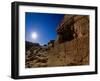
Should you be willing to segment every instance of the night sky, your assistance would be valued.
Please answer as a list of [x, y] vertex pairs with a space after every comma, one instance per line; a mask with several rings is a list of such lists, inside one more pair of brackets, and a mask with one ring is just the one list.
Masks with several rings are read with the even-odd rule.
[[[25, 40], [30, 42], [42, 44], [41, 45], [47, 44], [50, 40], [55, 40], [57, 36], [56, 29], [61, 21], [64, 15], [65, 14], [55, 14], [41, 13], [26, 12], [25, 15], [25, 26], [26, 26], [25, 30], [26, 28], [25, 33]], [[32, 37], [32, 33], [35, 32], [37, 33], [37, 39], [34, 40]]]

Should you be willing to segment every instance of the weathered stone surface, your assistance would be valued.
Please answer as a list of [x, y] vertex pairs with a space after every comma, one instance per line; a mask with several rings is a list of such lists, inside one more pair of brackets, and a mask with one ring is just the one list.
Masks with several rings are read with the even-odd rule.
[[[68, 17], [68, 15], [65, 15], [64, 19], [61, 21], [63, 21], [59, 26], [57, 31], [58, 33], [58, 37], [55, 43], [55, 49], [54, 47], [55, 57], [53, 55], [53, 57], [51, 56], [52, 59], [54, 59], [58, 57], [59, 54], [59, 57], [63, 56], [62, 59], [63, 57], [63, 62], [64, 62], [66, 63], [62, 63], [60, 59], [57, 60], [59, 60], [58, 63], [59, 63], [66, 65], [80, 65], [89, 64], [89, 16], [81, 16], [77, 15], [79, 16], [76, 15], [72, 16], [72, 15]], [[71, 19], [73, 19], [72, 22], [73, 23], [69, 22], [71, 23], [67, 22]], [[69, 41], [68, 38], [70, 37], [72, 36], [72, 37]], [[55, 64], [57, 63], [54, 61], [52, 62]], [[70, 34], [67, 33], [72, 33]]]
[[84, 35], [88, 35], [89, 33], [89, 16], [78, 16], [80, 15], [76, 16], [78, 15], [71, 16], [73, 15], [68, 16], [70, 15], [65, 15], [63, 20], [62, 21], [62, 22], [57, 29], [57, 33], [58, 33], [57, 39], [60, 43], [73, 40], [74, 38], [79, 37], [79, 38], [83, 36]]

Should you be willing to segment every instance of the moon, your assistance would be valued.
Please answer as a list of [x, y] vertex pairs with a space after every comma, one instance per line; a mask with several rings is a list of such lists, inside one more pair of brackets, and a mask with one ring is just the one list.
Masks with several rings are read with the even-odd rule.
[[33, 40], [36, 40], [38, 38], [38, 34], [36, 32], [32, 32], [32, 35], [31, 36]]

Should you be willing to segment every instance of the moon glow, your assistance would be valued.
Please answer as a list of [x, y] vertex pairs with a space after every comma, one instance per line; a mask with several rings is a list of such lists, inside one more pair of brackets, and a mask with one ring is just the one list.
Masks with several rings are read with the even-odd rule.
[[31, 34], [33, 40], [36, 40], [38, 38], [38, 34], [36, 32], [32, 32], [32, 36]]

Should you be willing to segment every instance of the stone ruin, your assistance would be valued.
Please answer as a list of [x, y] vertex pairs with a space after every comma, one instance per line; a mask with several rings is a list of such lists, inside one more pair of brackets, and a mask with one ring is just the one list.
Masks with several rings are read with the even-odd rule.
[[53, 51], [50, 56], [51, 60], [52, 61], [53, 61], [50, 66], [69, 66], [84, 65], [88, 65], [89, 63], [89, 16], [87, 15], [65, 15], [63, 19], [59, 25], [56, 30], [57, 32], [57, 37], [54, 43], [54, 46]]
[[85, 15], [65, 15], [61, 23], [57, 29], [57, 32], [58, 36], [57, 37], [57, 41], [60, 43], [73, 40], [73, 39], [78, 37], [79, 38], [83, 36], [84, 35], [88, 35], [89, 33], [89, 16]]
[[[48, 67], [65, 66], [70, 66], [85, 65], [89, 65], [89, 16], [87, 15], [65, 15], [63, 19], [59, 25], [56, 30], [57, 34], [57, 38], [54, 40], [50, 40], [47, 45], [42, 46], [42, 47], [37, 45], [33, 46], [32, 47], [31, 49], [26, 52], [27, 53], [29, 54], [26, 54], [26, 68], [41, 67]], [[29, 44], [30, 46], [32, 45], [30, 44]]]

